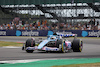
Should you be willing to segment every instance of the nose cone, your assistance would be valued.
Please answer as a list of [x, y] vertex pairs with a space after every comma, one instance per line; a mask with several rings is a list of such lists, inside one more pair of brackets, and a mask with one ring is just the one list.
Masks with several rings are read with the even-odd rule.
[[39, 44], [38, 49], [42, 49], [49, 41], [50, 40], [45, 40], [43, 41]]

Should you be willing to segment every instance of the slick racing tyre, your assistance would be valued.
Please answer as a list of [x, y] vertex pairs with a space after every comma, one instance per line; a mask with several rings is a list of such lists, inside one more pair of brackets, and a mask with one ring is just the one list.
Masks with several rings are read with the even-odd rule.
[[27, 39], [25, 45], [25, 47], [34, 47], [35, 45], [35, 40], [31, 38], [29, 39]]
[[[25, 48], [30, 47], [34, 47], [35, 45], [35, 40], [32, 38], [28, 39], [27, 39], [25, 44]], [[33, 53], [33, 50], [26, 50], [27, 53]]]
[[72, 43], [72, 48], [74, 52], [81, 52], [83, 48], [83, 41], [79, 39], [74, 39]]

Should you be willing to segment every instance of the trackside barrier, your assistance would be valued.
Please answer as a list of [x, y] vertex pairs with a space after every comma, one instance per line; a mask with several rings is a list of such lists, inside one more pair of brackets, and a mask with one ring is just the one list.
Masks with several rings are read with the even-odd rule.
[[[0, 30], [0, 36], [43, 36], [52, 35], [53, 33], [53, 31], [51, 30]], [[100, 37], [100, 30], [63, 30], [65, 31], [61, 30], [58, 30], [57, 33], [64, 34], [77, 34], [77, 37]]]

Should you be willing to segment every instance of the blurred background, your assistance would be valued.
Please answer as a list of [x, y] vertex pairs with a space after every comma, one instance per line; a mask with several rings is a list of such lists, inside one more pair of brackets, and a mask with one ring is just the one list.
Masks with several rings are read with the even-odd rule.
[[100, 1], [98, 0], [67, 0], [36, 0], [0, 0], [0, 30], [100, 30]]

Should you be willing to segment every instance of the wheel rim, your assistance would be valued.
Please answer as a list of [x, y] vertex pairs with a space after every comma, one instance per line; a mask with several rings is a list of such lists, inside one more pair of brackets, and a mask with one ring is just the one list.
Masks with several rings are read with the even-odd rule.
[[80, 51], [81, 52], [83, 48], [83, 42], [81, 40], [80, 45], [79, 49]]
[[83, 47], [83, 42], [81, 40], [81, 51]]
[[66, 51], [66, 46], [63, 40], [61, 52], [65, 53]]

